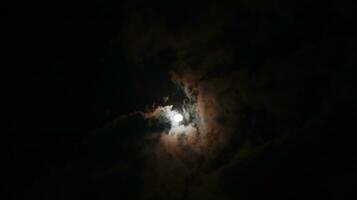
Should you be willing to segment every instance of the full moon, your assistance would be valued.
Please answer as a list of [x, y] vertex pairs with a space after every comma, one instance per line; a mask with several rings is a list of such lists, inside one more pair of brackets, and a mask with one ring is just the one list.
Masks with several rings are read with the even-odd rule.
[[180, 114], [176, 114], [173, 116], [173, 120], [176, 122], [181, 122], [183, 120], [183, 116]]

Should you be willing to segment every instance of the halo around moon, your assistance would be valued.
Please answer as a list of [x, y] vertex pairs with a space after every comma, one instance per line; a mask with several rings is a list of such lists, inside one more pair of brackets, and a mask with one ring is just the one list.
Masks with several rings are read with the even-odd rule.
[[173, 116], [173, 120], [178, 123], [182, 121], [183, 120], [183, 116], [180, 114], [178, 113]]

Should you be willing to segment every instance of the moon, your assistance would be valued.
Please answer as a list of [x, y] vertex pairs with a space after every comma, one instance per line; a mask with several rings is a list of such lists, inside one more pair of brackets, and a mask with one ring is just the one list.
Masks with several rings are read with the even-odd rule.
[[173, 116], [173, 120], [178, 123], [182, 121], [183, 120], [183, 116], [180, 114], [176, 114]]

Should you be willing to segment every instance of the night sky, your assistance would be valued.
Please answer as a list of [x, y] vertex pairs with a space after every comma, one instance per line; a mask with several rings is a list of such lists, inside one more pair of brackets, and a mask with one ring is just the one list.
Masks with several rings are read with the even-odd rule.
[[[356, 112], [356, 53], [355, 10], [350, 2], [333, 0], [326, 1], [280, 0], [194, 1], [129, 0], [110, 4], [102, 3], [64, 4], [37, 4], [31, 3], [6, 5], [3, 14], [5, 21], [2, 25], [4, 54], [2, 69], [3, 84], [2, 101], [5, 129], [2, 133], [2, 145], [5, 149], [3, 184], [5, 199], [141, 199], [145, 200], [244, 199], [356, 199], [357, 153], [354, 139]], [[184, 121], [175, 123], [172, 116], [176, 113], [183, 114]]]

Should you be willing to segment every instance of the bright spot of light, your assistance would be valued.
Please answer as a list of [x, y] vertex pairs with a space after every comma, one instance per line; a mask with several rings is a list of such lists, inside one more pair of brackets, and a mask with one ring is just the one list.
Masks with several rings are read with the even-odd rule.
[[183, 120], [183, 116], [180, 114], [176, 114], [173, 116], [173, 120], [178, 123], [182, 121]]

